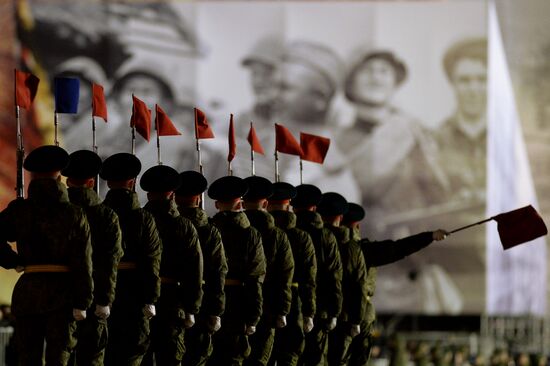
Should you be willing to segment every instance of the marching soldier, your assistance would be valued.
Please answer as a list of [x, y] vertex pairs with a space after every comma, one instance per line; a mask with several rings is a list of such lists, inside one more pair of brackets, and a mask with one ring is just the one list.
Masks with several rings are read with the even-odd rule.
[[274, 193], [269, 199], [268, 210], [275, 220], [275, 224], [285, 232], [289, 238], [295, 266], [292, 287], [292, 300], [290, 312], [287, 318], [287, 327], [277, 330], [270, 364], [276, 364], [280, 366], [296, 366], [305, 346], [305, 335], [313, 329], [313, 320], [315, 313], [315, 294], [317, 265], [314, 246], [310, 234], [296, 227], [296, 215], [291, 211], [290, 200], [296, 196], [296, 188], [290, 184], [282, 182], [277, 182], [272, 185]]
[[289, 241], [285, 232], [275, 226], [274, 219], [267, 211], [268, 199], [273, 193], [272, 183], [268, 179], [258, 176], [252, 176], [244, 179], [249, 187], [248, 191], [243, 197], [245, 212], [252, 226], [261, 233], [263, 250], [266, 258], [266, 276], [263, 285], [263, 313], [256, 332], [251, 338], [252, 351], [250, 357], [246, 360], [245, 365], [267, 365], [272, 352], [276, 329], [284, 328], [287, 324], [287, 316], [290, 311], [292, 294], [291, 287], [294, 270], [294, 262]]
[[229, 270], [225, 282], [226, 304], [224, 316], [224, 325], [214, 337], [214, 349], [212, 357], [209, 362], [210, 365], [242, 365], [244, 359], [250, 355], [250, 346], [247, 338], [254, 333], [262, 313], [262, 285], [266, 272], [266, 262], [262, 246], [260, 233], [250, 225], [248, 218], [242, 211], [242, 204], [241, 199], [248, 189], [247, 184], [240, 178], [233, 176], [226, 176], [214, 181], [208, 190], [209, 197], [215, 200], [216, 207], [219, 211], [213, 218], [213, 222], [220, 231], [226, 252]]
[[165, 165], [157, 165], [147, 170], [143, 175], [140, 181], [141, 188], [147, 192], [148, 202], [144, 208], [154, 216], [157, 228], [162, 241], [162, 257], [160, 270], [161, 282], [161, 294], [157, 306], [158, 315], [152, 320], [151, 333], [151, 350], [155, 355], [156, 363], [163, 366], [180, 365], [185, 352], [184, 339], [185, 329], [193, 326], [195, 322], [195, 316], [198, 312], [202, 298], [203, 259], [197, 232], [191, 221], [180, 215], [174, 200], [174, 191], [179, 187], [181, 182], [178, 172], [174, 169]]
[[303, 365], [325, 365], [328, 349], [328, 335], [336, 326], [342, 307], [342, 280], [343, 272], [341, 259], [336, 238], [330, 230], [324, 227], [321, 216], [316, 212], [316, 208], [322, 197], [321, 191], [315, 185], [303, 184], [297, 187], [297, 196], [290, 201], [297, 216], [297, 226], [309, 233], [313, 241], [317, 262], [317, 276], [316, 283], [323, 286], [316, 286], [316, 315], [314, 321], [315, 327], [306, 337], [306, 344], [302, 359]]
[[110, 337], [106, 352], [105, 364], [114, 366], [125, 365], [139, 365], [149, 345], [150, 326], [148, 321], [156, 314], [155, 305], [160, 293], [160, 283], [159, 272], [162, 247], [153, 216], [148, 212], [140, 207], [137, 195], [134, 191], [135, 180], [141, 169], [141, 162], [133, 154], [119, 153], [111, 156], [104, 161], [100, 177], [106, 181], [110, 189], [107, 194], [104, 203], [115, 211], [119, 218], [122, 235], [122, 243], [124, 254], [119, 264], [115, 298], [108, 324]]
[[74, 204], [84, 209], [91, 229], [92, 256], [94, 289], [94, 306], [89, 309], [87, 318], [78, 324], [78, 341], [76, 351], [76, 362], [78, 366], [93, 365], [103, 365], [104, 355], [108, 337], [107, 330], [107, 319], [110, 314], [110, 307], [114, 301], [118, 262], [123, 253], [121, 243], [122, 237], [118, 217], [113, 210], [103, 204], [93, 188], [102, 164], [101, 158], [94, 152], [87, 150], [81, 150], [71, 153], [69, 164], [61, 173], [67, 177], [68, 192], [70, 201]]
[[16, 265], [19, 270], [24, 268], [25, 273], [20, 277], [13, 292], [12, 305], [14, 315], [17, 319], [15, 329], [19, 354], [19, 364], [33, 366], [43, 364], [44, 342], [46, 342], [45, 355], [47, 365], [67, 365], [72, 350], [76, 344], [74, 336], [77, 322], [86, 318], [86, 311], [92, 303], [92, 274], [90, 229], [83, 209], [70, 203], [66, 187], [60, 181], [60, 172], [68, 164], [69, 156], [67, 152], [58, 146], [41, 146], [30, 153], [24, 161], [24, 168], [32, 174], [27, 199], [14, 201], [0, 215], [1, 246], [8, 252], [7, 242], [17, 242], [17, 254], [12, 254], [7, 267]]
[[192, 328], [188, 330], [185, 339], [186, 350], [183, 361], [183, 365], [196, 366], [204, 366], [212, 353], [212, 335], [221, 328], [221, 319], [225, 306], [225, 297], [224, 284], [228, 269], [227, 262], [220, 232], [216, 227], [209, 223], [206, 211], [200, 208], [201, 196], [207, 187], [207, 180], [203, 175], [195, 171], [186, 171], [179, 174], [182, 183], [176, 191], [176, 201], [180, 214], [190, 220], [195, 226], [198, 233], [203, 256], [204, 269], [203, 274], [203, 297], [201, 307], [197, 319], [197, 324]]
[[329, 337], [328, 360], [328, 365], [347, 365], [350, 357], [350, 346], [352, 339], [360, 333], [366, 312], [367, 300], [367, 271], [364, 258], [361, 249], [358, 244], [350, 235], [348, 228], [340, 226], [341, 221], [348, 208], [348, 204], [345, 198], [337, 193], [329, 192], [322, 195], [321, 201], [317, 208], [323, 219], [326, 227], [330, 229], [337, 238], [343, 269], [343, 279], [342, 283], [343, 293], [343, 307], [335, 331], [330, 333]]

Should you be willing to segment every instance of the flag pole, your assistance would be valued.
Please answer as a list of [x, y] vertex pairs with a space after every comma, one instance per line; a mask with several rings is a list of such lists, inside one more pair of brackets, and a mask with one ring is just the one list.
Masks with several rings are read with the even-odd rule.
[[23, 144], [23, 139], [21, 130], [20, 117], [20, 109], [18, 105], [15, 106], [16, 124], [16, 136], [17, 142], [16, 159], [17, 163], [16, 182], [16, 188], [17, 198], [24, 198], [24, 180], [23, 163], [25, 154]]
[[54, 115], [54, 144], [57, 146], [59, 146], [58, 135], [58, 123], [59, 125], [58, 118], [58, 114], [55, 110]]
[[274, 153], [275, 159], [275, 182], [279, 182], [280, 181], [279, 170], [279, 161], [278, 152], [276, 148], [275, 149], [275, 155]]
[[157, 145], [157, 149], [158, 165], [162, 165], [161, 156], [160, 135], [159, 137], [158, 122], [156, 117], [155, 124], [155, 128], [157, 136], [156, 135]]
[[[196, 107], [194, 110], [195, 118], [195, 133], [196, 147], [198, 162], [198, 170], [200, 174], [204, 175], [203, 173], [203, 169], [201, 157], [200, 142], [198, 131], [197, 111]], [[203, 191], [201, 194], [200, 208], [204, 210], [204, 200], [205, 196]]]
[[300, 184], [303, 184], [303, 161], [300, 157], [299, 163], [300, 171]]
[[[93, 115], [93, 109], [92, 111], [92, 151], [97, 154], [98, 154], [98, 150], [96, 138], [96, 126], [95, 119]], [[97, 194], [99, 194], [99, 183], [98, 185], [99, 179], [99, 175], [97, 175], [95, 180], [94, 189]]]
[[449, 232], [449, 234], [450, 234], [467, 229], [471, 227], [485, 223], [494, 219], [494, 217], [491, 217], [468, 225], [455, 229]]
[[135, 154], [135, 126], [132, 126], [131, 130], [132, 134], [131, 147], [131, 152], [134, 156]]
[[[254, 176], [255, 176], [255, 162], [254, 160], [255, 156], [254, 151], [252, 144], [251, 145], [250, 149], [251, 151], [251, 175]], [[250, 125], [251, 131], [253, 127], [253, 122], [251, 120]]]

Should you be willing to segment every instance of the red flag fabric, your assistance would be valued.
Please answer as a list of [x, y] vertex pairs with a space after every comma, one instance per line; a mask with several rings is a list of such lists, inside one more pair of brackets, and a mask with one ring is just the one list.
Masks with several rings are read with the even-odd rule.
[[29, 109], [36, 95], [39, 82], [39, 79], [33, 74], [17, 70], [15, 70], [15, 104], [21, 108], [25, 109]]
[[227, 159], [229, 163], [233, 160], [236, 154], [236, 142], [234, 126], [233, 121], [233, 114], [231, 114], [230, 117], [230, 121], [228, 135], [228, 142], [229, 150]]
[[206, 116], [203, 111], [195, 107], [195, 131], [196, 139], [203, 139], [214, 138], [214, 135], [208, 123]]
[[276, 142], [276, 150], [282, 153], [301, 156], [303, 153], [299, 143], [297, 141], [293, 136], [291, 132], [285, 127], [276, 123], [275, 122]]
[[260, 143], [259, 139], [256, 134], [255, 130], [252, 124], [251, 125], [250, 130], [247, 139], [251, 146], [252, 151], [256, 152], [260, 154], [265, 155], [263, 148]]
[[303, 152], [300, 159], [321, 164], [323, 163], [329, 148], [330, 144], [330, 139], [323, 137], [304, 133], [300, 132], [300, 145]]
[[504, 250], [508, 249], [520, 244], [533, 240], [548, 233], [547, 227], [538, 212], [531, 205], [518, 209], [500, 214], [492, 218], [498, 223], [498, 231]]
[[155, 109], [156, 113], [155, 118], [155, 125], [157, 130], [158, 136], [166, 136], [181, 135], [181, 134], [174, 125], [173, 123], [163, 109], [155, 103]]
[[93, 83], [92, 86], [92, 116], [102, 117], [104, 121], [107, 122], [107, 108], [104, 93], [104, 89], [101, 85]]
[[131, 118], [131, 127], [135, 127], [136, 131], [145, 139], [149, 142], [150, 141], [151, 121], [151, 112], [145, 103], [133, 95], [132, 94], [133, 102], [133, 112]]

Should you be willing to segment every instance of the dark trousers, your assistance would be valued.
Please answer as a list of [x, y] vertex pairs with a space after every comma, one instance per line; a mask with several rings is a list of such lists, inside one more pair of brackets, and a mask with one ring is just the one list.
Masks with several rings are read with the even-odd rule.
[[370, 356], [372, 345], [371, 331], [374, 324], [373, 323], [363, 326], [360, 334], [353, 338], [350, 349], [351, 357], [350, 355], [349, 366], [367, 366]]
[[129, 306], [125, 307], [113, 308], [111, 315], [108, 320], [109, 341], [106, 349], [105, 360], [105, 365], [110, 366], [139, 366], [149, 346], [150, 338], [150, 326], [149, 321], [142, 312], [142, 307], [134, 307]]
[[350, 324], [347, 322], [339, 321], [336, 328], [329, 334], [328, 357], [327, 356], [329, 366], [343, 366], [347, 365], [351, 355], [350, 347], [353, 339], [350, 334]]
[[241, 366], [246, 358], [250, 355], [251, 349], [248, 338], [244, 333], [244, 324], [242, 329], [236, 329], [231, 327], [225, 328], [222, 324], [222, 328], [213, 336], [214, 348], [212, 356], [208, 362], [208, 365], [213, 366]]
[[185, 343], [186, 351], [183, 358], [183, 365], [188, 366], [205, 366], [213, 351], [213, 345], [212, 336], [209, 332], [206, 323], [207, 319], [199, 316], [197, 318], [197, 323], [191, 328], [186, 331]]
[[314, 327], [312, 331], [306, 335], [305, 349], [300, 362], [305, 366], [324, 366], [327, 361], [329, 331], [327, 331], [328, 319], [324, 319], [316, 318], [314, 321]]
[[108, 338], [107, 321], [96, 317], [90, 308], [87, 312], [87, 319], [80, 322], [78, 322], [76, 336], [78, 341], [75, 351], [76, 366], [101, 366], [104, 364], [105, 348], [107, 346]]
[[258, 323], [256, 332], [251, 336], [249, 336], [249, 339], [251, 347], [251, 353], [244, 363], [247, 366], [266, 366], [268, 363], [272, 353], [275, 336], [275, 330], [272, 326], [271, 321], [267, 321], [265, 317]]

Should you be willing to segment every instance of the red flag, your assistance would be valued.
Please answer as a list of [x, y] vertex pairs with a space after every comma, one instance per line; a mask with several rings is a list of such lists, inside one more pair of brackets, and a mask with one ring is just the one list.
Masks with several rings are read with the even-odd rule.
[[233, 114], [231, 114], [230, 117], [230, 121], [228, 135], [228, 140], [229, 150], [227, 159], [229, 163], [233, 160], [236, 154], [236, 142], [234, 126], [233, 121]]
[[107, 121], [107, 108], [104, 93], [104, 89], [101, 85], [93, 83], [92, 86], [92, 116], [102, 117], [106, 123]]
[[133, 95], [132, 94], [133, 102], [133, 112], [131, 118], [131, 127], [135, 127], [136, 131], [145, 139], [149, 142], [150, 141], [151, 121], [151, 112], [145, 103]]
[[291, 132], [285, 127], [276, 123], [275, 122], [276, 142], [276, 150], [282, 153], [301, 156], [303, 153], [301, 148], [299, 144], [293, 136]]
[[321, 164], [323, 163], [329, 148], [330, 144], [330, 139], [323, 137], [304, 133], [300, 132], [300, 145], [303, 152], [301, 159]]
[[492, 218], [498, 223], [498, 231], [504, 250], [508, 249], [520, 244], [533, 240], [548, 233], [546, 225], [536, 210], [531, 205], [518, 209], [500, 214]]
[[253, 128], [252, 123], [250, 129], [247, 139], [251, 146], [252, 151], [259, 153], [263, 155], [265, 154], [263, 148], [260, 143], [259, 139], [256, 134], [254, 127]]
[[214, 138], [214, 134], [209, 125], [205, 114], [199, 109], [195, 107], [195, 131], [196, 139], [203, 139]]
[[17, 70], [15, 70], [15, 104], [21, 108], [25, 109], [29, 109], [36, 95], [39, 82], [39, 79], [33, 74]]
[[168, 116], [161, 107], [155, 104], [156, 113], [155, 120], [155, 125], [157, 130], [158, 136], [162, 136], [181, 135], [181, 134], [174, 125]]

